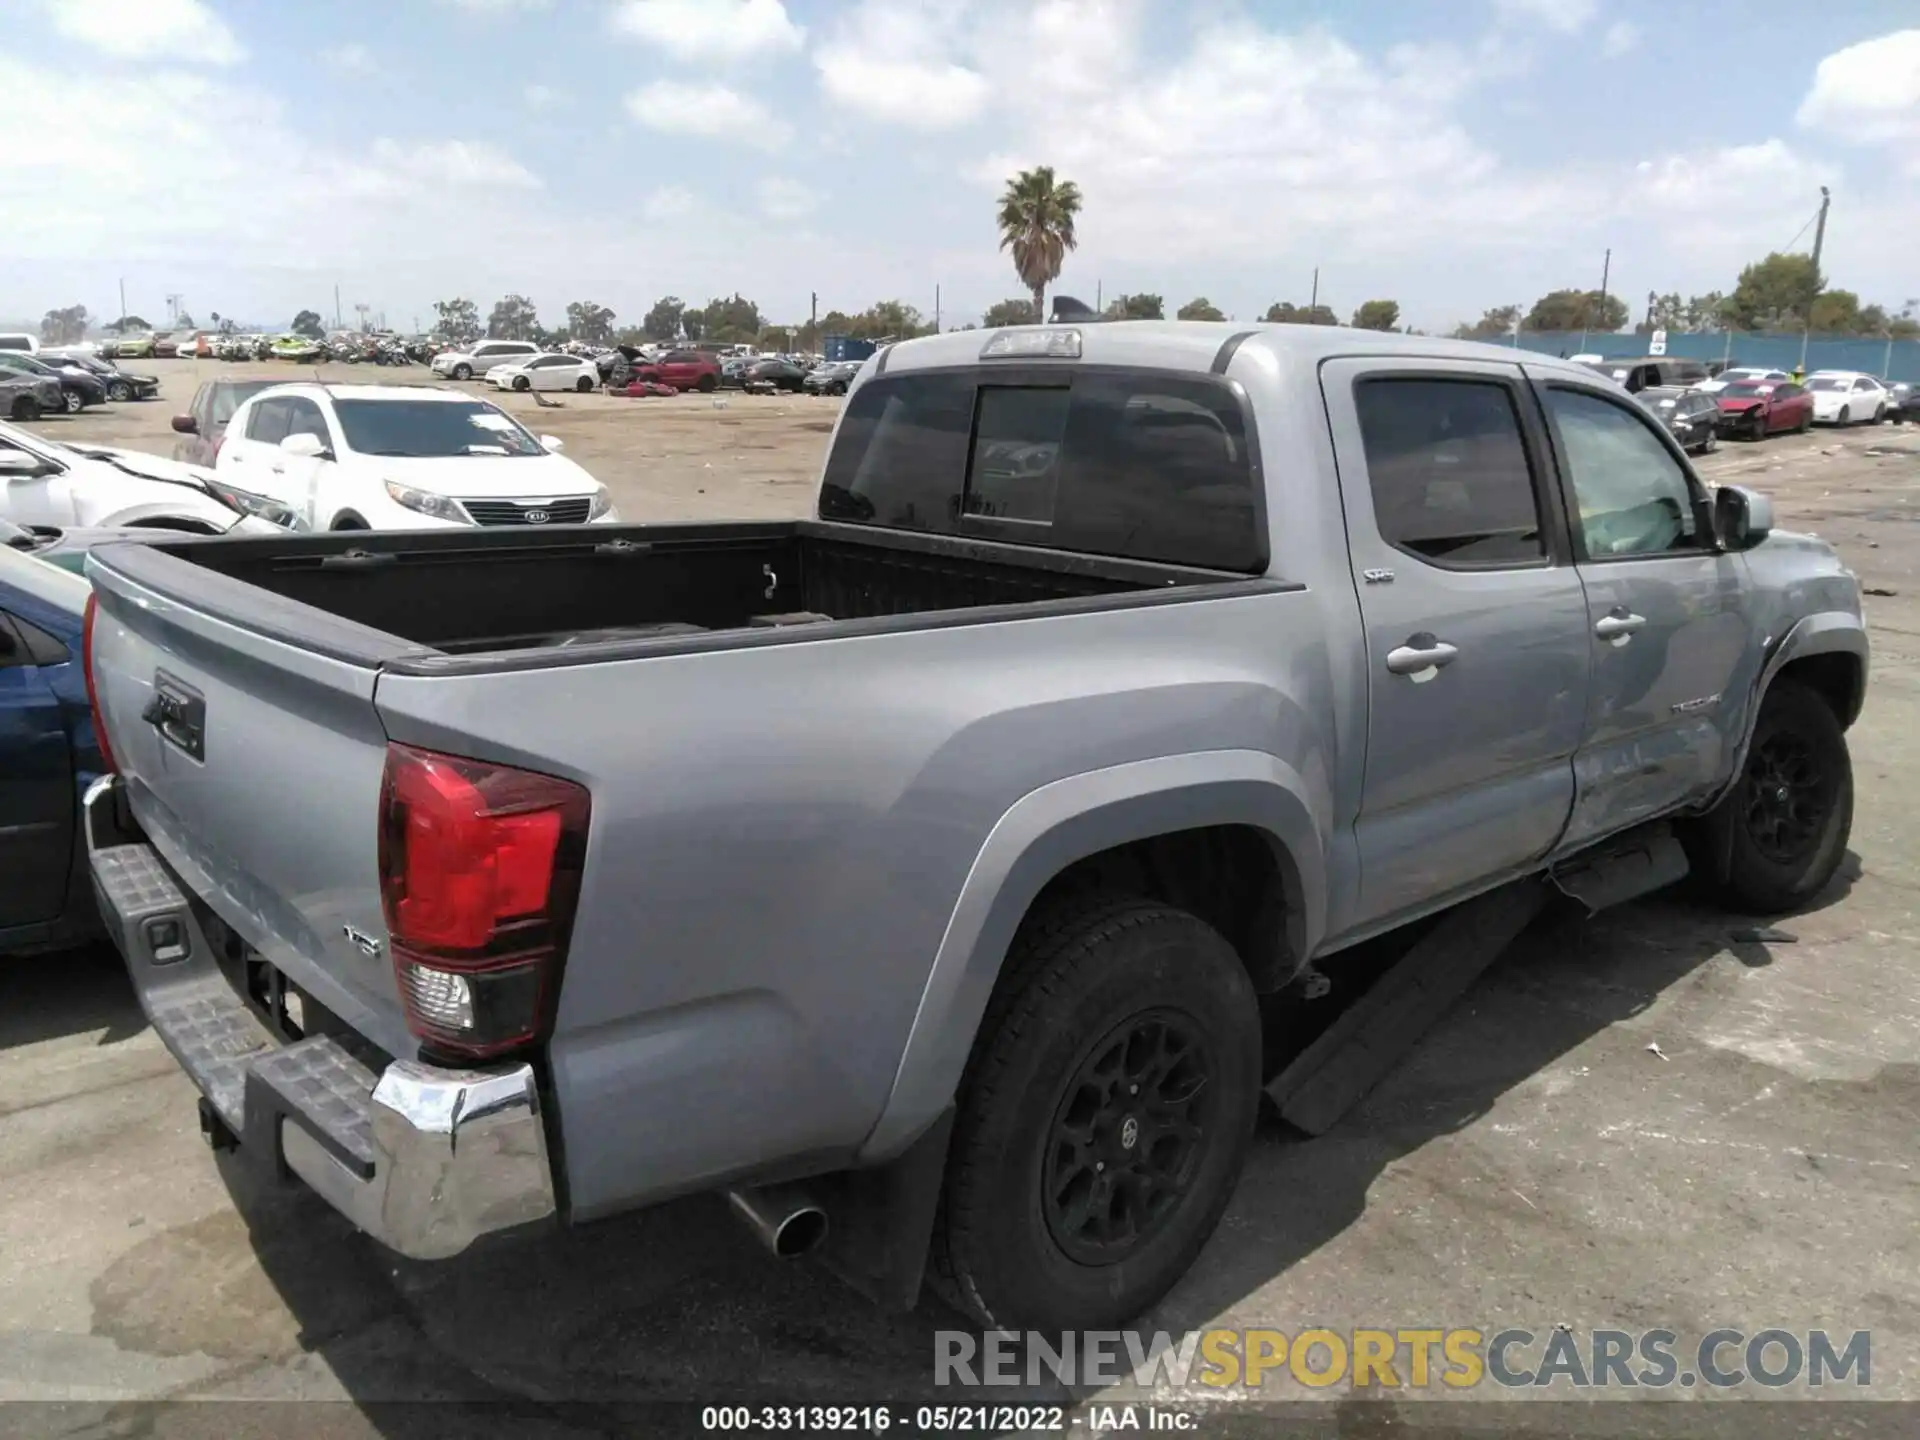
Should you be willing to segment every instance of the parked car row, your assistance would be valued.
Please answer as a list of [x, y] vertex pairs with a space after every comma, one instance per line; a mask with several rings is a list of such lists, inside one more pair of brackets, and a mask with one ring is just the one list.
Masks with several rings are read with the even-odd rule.
[[48, 413], [77, 413], [92, 406], [153, 398], [159, 393], [159, 380], [155, 376], [127, 371], [93, 353], [77, 350], [46, 348], [35, 353], [0, 347], [0, 414], [13, 421], [33, 421]]
[[1610, 377], [1650, 407], [1686, 449], [1702, 454], [1714, 448], [1721, 437], [1760, 440], [1779, 433], [1804, 433], [1815, 424], [1879, 424], [1890, 418], [1920, 418], [1910, 386], [1890, 386], [1878, 377], [1860, 371], [1817, 371], [1802, 382], [1786, 371], [1767, 367], [1729, 367], [1677, 357], [1652, 356], [1610, 359], [1586, 358], [1579, 362]]
[[579, 347], [548, 351], [529, 341], [491, 339], [436, 354], [430, 363], [435, 374], [459, 381], [481, 379], [497, 388], [526, 392], [564, 390], [586, 393], [603, 386], [607, 393], [634, 397], [683, 392], [712, 393], [727, 387], [754, 393], [844, 395], [862, 361], [827, 362], [812, 356], [772, 355], [724, 357], [691, 347], [652, 352], [624, 345], [596, 354], [582, 354]]

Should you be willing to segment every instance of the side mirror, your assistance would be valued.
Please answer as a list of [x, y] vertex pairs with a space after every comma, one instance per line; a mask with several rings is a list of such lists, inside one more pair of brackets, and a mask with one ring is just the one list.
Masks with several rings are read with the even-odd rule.
[[1772, 530], [1774, 522], [1770, 498], [1756, 491], [1740, 486], [1722, 486], [1715, 493], [1714, 508], [1715, 526], [1722, 544], [1730, 550], [1740, 551], [1750, 549], [1762, 542]]
[[284, 454], [297, 458], [318, 458], [330, 455], [330, 451], [324, 441], [310, 433], [303, 432], [287, 435], [279, 443], [279, 448]]
[[196, 417], [190, 414], [175, 415], [170, 423], [174, 432], [186, 435], [192, 435], [200, 433]]
[[33, 480], [55, 472], [55, 467], [33, 455], [17, 451], [0, 451], [0, 480]]
[[544, 449], [551, 453], [560, 453], [564, 447], [564, 443], [559, 437], [549, 434], [539, 436], [540, 442]]

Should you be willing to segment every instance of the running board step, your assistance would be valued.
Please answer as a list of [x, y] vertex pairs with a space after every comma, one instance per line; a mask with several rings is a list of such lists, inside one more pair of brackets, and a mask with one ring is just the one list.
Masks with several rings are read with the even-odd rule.
[[1683, 846], [1667, 824], [1657, 823], [1631, 831], [1595, 853], [1580, 856], [1550, 871], [1550, 880], [1556, 888], [1585, 907], [1590, 915], [1671, 886], [1688, 876], [1690, 865]]
[[1491, 963], [1498, 958], [1545, 906], [1553, 892], [1536, 877], [1510, 883], [1455, 907], [1372, 987], [1264, 1087], [1284, 1120], [1312, 1136], [1324, 1134], [1367, 1095]]

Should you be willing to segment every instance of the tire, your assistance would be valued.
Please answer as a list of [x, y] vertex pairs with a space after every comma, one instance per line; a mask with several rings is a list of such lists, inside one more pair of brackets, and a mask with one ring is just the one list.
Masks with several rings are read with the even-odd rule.
[[1795, 433], [1805, 435], [1810, 433], [1813, 427], [1813, 420], [1811, 411], [1808, 411], [1805, 417], [1797, 428]]
[[1756, 414], [1751, 427], [1749, 438], [1756, 442], [1764, 441], [1769, 437], [1770, 431], [1766, 416]]
[[62, 399], [65, 412], [70, 415], [80, 413], [85, 407], [86, 401], [77, 391], [63, 391]]
[[577, 393], [591, 393], [595, 387], [592, 378], [582, 375], [576, 382], [575, 389]]
[[[1025, 922], [976, 1039], [961, 1087], [931, 1255], [934, 1284], [953, 1305], [987, 1327], [1051, 1331], [1118, 1326], [1153, 1305], [1185, 1274], [1219, 1222], [1244, 1164], [1256, 1120], [1262, 1055], [1257, 1001], [1240, 959], [1216, 931], [1185, 911], [1129, 897], [1096, 897]], [[1151, 1116], [1118, 1092], [1129, 1084], [1159, 1089], [1165, 1113], [1177, 1107], [1193, 1131], [1185, 1155], [1162, 1155], [1178, 1176], [1142, 1235], [1103, 1238], [1095, 1232], [1142, 1204], [1139, 1166], [1183, 1138], [1167, 1129], [1141, 1140]], [[1074, 1196], [1090, 1206], [1078, 1217], [1050, 1191]], [[1065, 1136], [1082, 1127], [1091, 1139], [1082, 1147]], [[1152, 1048], [1129, 1066], [1137, 1046]]]
[[461, 363], [452, 368], [452, 378], [458, 381], [466, 381], [471, 380], [473, 373], [472, 367], [465, 363]]
[[717, 379], [711, 375], [701, 375], [695, 387], [701, 394], [709, 394], [717, 390]]
[[1719, 443], [1717, 433], [1710, 432], [1706, 438], [1702, 447], [1701, 454], [1706, 455], [1711, 454], [1717, 451]]
[[1846, 736], [1830, 706], [1817, 693], [1791, 680], [1776, 681], [1763, 700], [1740, 780], [1724, 799], [1685, 834], [1694, 869], [1721, 902], [1749, 914], [1774, 914], [1794, 909], [1816, 896], [1829, 884], [1846, 853], [1854, 807], [1853, 778]]
[[344, 512], [335, 517], [329, 527], [330, 531], [336, 532], [347, 531], [366, 531], [371, 529], [362, 518], [351, 512]]
[[108, 399], [117, 403], [125, 403], [131, 401], [134, 397], [131, 385], [122, 381], [115, 381], [108, 388]]
[[1842, 427], [1847, 426], [1850, 422], [1850, 406], [1843, 406], [1837, 418], [1837, 424]]
[[1886, 410], [1884, 404], [1876, 409], [1869, 423], [1874, 426], [1878, 426], [1883, 424], [1886, 418]]
[[525, 393], [531, 389], [531, 383], [529, 377], [522, 375], [513, 378], [512, 387], [515, 391]]
[[10, 418], [20, 422], [33, 422], [41, 419], [42, 409], [37, 397], [29, 394], [23, 394], [16, 397], [11, 407]]

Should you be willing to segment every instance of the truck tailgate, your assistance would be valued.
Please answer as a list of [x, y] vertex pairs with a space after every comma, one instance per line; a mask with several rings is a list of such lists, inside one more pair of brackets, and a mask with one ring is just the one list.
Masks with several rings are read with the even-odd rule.
[[388, 1053], [404, 1053], [408, 1040], [394, 975], [383, 951], [386, 932], [379, 899], [377, 814], [387, 740], [372, 699], [381, 661], [405, 645], [356, 626], [346, 646], [288, 632], [288, 624], [335, 628], [342, 623], [145, 547], [111, 546], [89, 556], [96, 597], [91, 643], [93, 679], [104, 725], [132, 812], [160, 855], [229, 928], [313, 998]]

